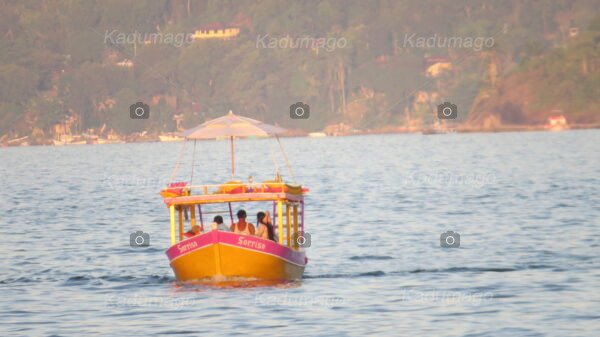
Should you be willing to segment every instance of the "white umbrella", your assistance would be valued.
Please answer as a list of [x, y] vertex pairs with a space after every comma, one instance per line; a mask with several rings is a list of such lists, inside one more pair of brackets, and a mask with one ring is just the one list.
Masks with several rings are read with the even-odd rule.
[[182, 132], [182, 136], [189, 140], [208, 139], [213, 139], [229, 137], [231, 142], [231, 157], [232, 177], [234, 174], [235, 169], [234, 150], [234, 137], [263, 136], [269, 136], [281, 134], [286, 131], [285, 129], [253, 119], [233, 114], [230, 110], [227, 115], [205, 122], [195, 127]]

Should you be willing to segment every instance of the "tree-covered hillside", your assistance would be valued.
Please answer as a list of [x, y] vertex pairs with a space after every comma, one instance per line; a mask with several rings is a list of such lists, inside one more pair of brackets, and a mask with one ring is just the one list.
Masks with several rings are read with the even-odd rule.
[[[447, 100], [458, 105], [462, 121], [480, 122], [491, 111], [502, 116], [507, 105], [521, 115], [505, 122], [533, 123], [548, 109], [559, 108], [573, 121], [598, 121], [598, 89], [600, 85], [600, 31], [598, 27], [600, 0], [520, 1], [473, 1], [325, 0], [321, 1], [235, 0], [194, 1], [190, 0], [66, 0], [6, 0], [0, 1], [0, 134], [27, 135], [35, 129], [49, 136], [65, 120], [75, 121], [75, 133], [91, 129], [127, 133], [144, 130], [153, 133], [175, 130], [174, 114], [183, 117], [183, 126], [190, 126], [230, 110], [292, 128], [319, 130], [331, 122], [345, 122], [359, 129], [430, 122], [436, 105]], [[239, 35], [228, 39], [191, 37], [195, 31], [238, 27]], [[139, 100], [152, 106], [149, 120], [130, 120], [129, 106]], [[311, 117], [306, 120], [289, 119], [289, 106], [299, 100], [311, 106]], [[510, 93], [512, 83], [527, 86], [528, 100]], [[535, 75], [535, 82], [523, 80]]]

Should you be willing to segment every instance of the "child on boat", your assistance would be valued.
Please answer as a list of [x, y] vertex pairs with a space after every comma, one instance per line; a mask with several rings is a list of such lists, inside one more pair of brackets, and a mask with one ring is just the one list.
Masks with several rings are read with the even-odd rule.
[[223, 219], [222, 216], [218, 215], [213, 218], [213, 222], [211, 225], [211, 229], [214, 230], [225, 231], [229, 231], [229, 228], [223, 223]]
[[192, 226], [191, 230], [185, 233], [184, 232], [184, 236], [187, 238], [190, 238], [196, 235], [201, 234], [202, 231], [200, 226], [196, 225], [195, 225], [193, 226]]

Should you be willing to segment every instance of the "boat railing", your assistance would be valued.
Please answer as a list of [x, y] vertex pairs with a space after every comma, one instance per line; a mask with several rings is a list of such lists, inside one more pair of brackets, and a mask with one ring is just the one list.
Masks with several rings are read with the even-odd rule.
[[[187, 218], [187, 214], [189, 210], [189, 220], [190, 230], [196, 223], [196, 213], [202, 228], [204, 223], [204, 215], [213, 214], [202, 208], [204, 203], [214, 203], [229, 202], [229, 210], [216, 212], [215, 214], [224, 214], [228, 212], [232, 223], [234, 223], [234, 216], [231, 201], [239, 199], [245, 201], [272, 201], [272, 212], [278, 235], [278, 243], [298, 250], [300, 248], [297, 237], [304, 234], [304, 204], [302, 195], [306, 190], [298, 185], [292, 185], [277, 181], [257, 183], [229, 182], [221, 184], [188, 185], [182, 182], [169, 184], [161, 193], [165, 199], [170, 210], [171, 228], [171, 244], [177, 243], [176, 229], [176, 212], [178, 212], [179, 234], [179, 241], [183, 240], [185, 223]], [[243, 193], [272, 193], [275, 195], [248, 195]], [[240, 198], [231, 195], [240, 194]], [[288, 194], [297, 194], [292, 197]]]
[[168, 185], [164, 191], [171, 192], [175, 195], [183, 196], [198, 195], [230, 194], [251, 193], [282, 193], [301, 194], [303, 190], [300, 186], [291, 185], [284, 182], [263, 182], [255, 183], [233, 182], [228, 182], [221, 184], [184, 185]]

